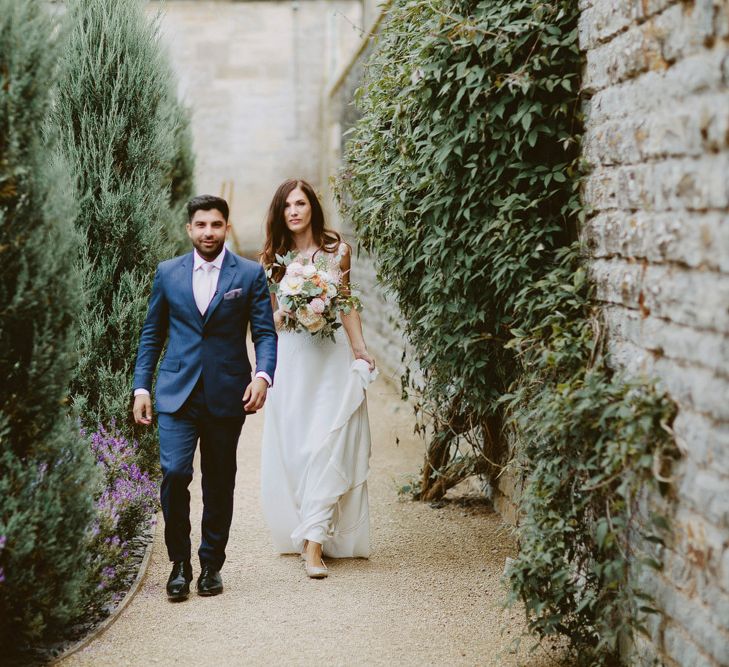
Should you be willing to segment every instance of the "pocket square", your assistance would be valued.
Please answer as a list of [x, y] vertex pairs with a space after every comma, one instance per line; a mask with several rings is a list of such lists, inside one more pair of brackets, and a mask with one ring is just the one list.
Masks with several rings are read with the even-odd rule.
[[242, 297], [242, 288], [237, 288], [227, 292], [223, 294], [223, 299], [225, 300], [234, 299]]

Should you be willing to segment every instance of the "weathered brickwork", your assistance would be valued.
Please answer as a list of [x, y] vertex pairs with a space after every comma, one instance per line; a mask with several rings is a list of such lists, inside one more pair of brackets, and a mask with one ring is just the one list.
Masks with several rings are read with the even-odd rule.
[[673, 429], [685, 458], [678, 472], [678, 500], [675, 518], [675, 542], [664, 552], [665, 571], [646, 576], [663, 614], [651, 623], [652, 641], [641, 641], [631, 656], [634, 663], [690, 666], [729, 665], [729, 2], [723, 0], [674, 1], [670, 0], [583, 0], [579, 34], [585, 54], [586, 131], [583, 152], [589, 171], [583, 190], [589, 217], [583, 230], [591, 260], [591, 273], [604, 307], [613, 362], [634, 374], [657, 378], [680, 407]]
[[360, 294], [364, 309], [362, 317], [364, 333], [368, 346], [375, 355], [380, 371], [397, 384], [406, 367], [403, 361], [403, 353], [406, 346], [404, 334], [401, 328], [401, 316], [392, 296], [387, 293], [378, 282], [374, 262], [370, 256], [362, 253], [353, 261], [352, 274], [353, 280], [360, 288]]
[[[583, 156], [589, 171], [584, 184], [584, 200], [589, 214], [583, 230], [598, 297], [603, 305], [613, 363], [634, 374], [658, 379], [680, 408], [673, 427], [684, 458], [678, 473], [678, 502], [674, 520], [675, 540], [664, 553], [665, 570], [643, 575], [664, 614], [650, 619], [651, 641], [643, 640], [626, 652], [630, 663], [690, 667], [729, 665], [729, 2], [725, 0], [581, 0], [580, 42], [586, 58], [584, 81], [586, 121]], [[394, 325], [398, 313], [376, 285], [371, 261], [365, 258], [356, 268], [366, 296], [368, 337], [387, 365], [397, 362], [403, 346], [401, 333]], [[329, 162], [325, 168], [336, 165], [341, 155], [340, 136], [353, 119], [346, 103], [359, 77], [360, 57], [331, 91], [327, 111]], [[509, 518], [514, 519], [510, 496], [518, 491], [510, 478], [494, 494], [498, 508]]]

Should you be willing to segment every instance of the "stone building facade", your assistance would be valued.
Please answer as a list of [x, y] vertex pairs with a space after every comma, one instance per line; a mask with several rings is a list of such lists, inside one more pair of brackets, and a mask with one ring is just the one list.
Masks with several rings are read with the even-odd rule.
[[665, 571], [653, 577], [652, 588], [665, 615], [653, 625], [653, 641], [640, 651], [647, 659], [657, 654], [664, 665], [701, 666], [729, 665], [729, 4], [724, 0], [582, 0], [579, 33], [586, 60], [583, 85], [587, 100], [584, 156], [590, 170], [584, 187], [584, 201], [591, 212], [583, 233], [591, 254], [591, 271], [610, 329], [611, 347], [615, 362], [634, 373], [657, 378], [679, 406], [674, 433], [685, 458], [679, 472], [675, 542], [665, 553]]
[[[363, 60], [381, 19], [383, 8], [378, 0], [167, 0], [148, 3], [150, 15], [159, 16], [163, 39], [179, 82], [180, 95], [191, 109], [197, 191], [223, 195], [230, 201], [235, 247], [241, 254], [252, 256], [261, 248], [266, 210], [276, 185], [286, 178], [298, 175], [310, 181], [321, 195], [329, 223], [351, 239], [350, 231], [342, 228], [329, 184], [340, 163], [344, 130], [355, 121], [352, 95], [360, 80]], [[382, 370], [396, 380], [399, 375], [404, 342], [396, 323], [399, 314], [377, 285], [375, 269], [368, 257], [358, 253], [353, 270], [354, 280], [361, 286], [366, 312], [364, 323], [366, 338], [377, 352]]]
[[254, 255], [261, 247], [266, 210], [276, 186], [288, 177], [301, 176], [320, 188], [320, 140], [322, 129], [322, 96], [325, 86], [361, 38], [363, 9], [360, 0], [167, 0], [149, 3], [149, 14], [160, 16], [163, 37], [180, 84], [180, 94], [192, 111], [192, 126], [196, 161], [196, 183], [198, 191], [222, 195], [229, 199], [237, 249], [243, 254]]

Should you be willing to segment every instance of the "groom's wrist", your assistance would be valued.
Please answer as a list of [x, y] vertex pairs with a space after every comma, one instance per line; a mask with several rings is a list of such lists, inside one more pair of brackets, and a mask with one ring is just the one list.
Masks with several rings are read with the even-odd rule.
[[257, 378], [261, 378], [265, 380], [269, 388], [272, 386], [272, 380], [270, 376], [266, 373], [264, 371], [260, 371], [256, 373], [255, 377]]
[[149, 396], [150, 392], [146, 389], [142, 388], [138, 388], [134, 390], [134, 397], [136, 397], [142, 395]]

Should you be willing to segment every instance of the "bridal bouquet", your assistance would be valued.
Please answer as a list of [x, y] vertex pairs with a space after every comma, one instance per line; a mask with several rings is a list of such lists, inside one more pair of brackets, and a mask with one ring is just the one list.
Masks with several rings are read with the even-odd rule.
[[[313, 261], [299, 256], [295, 253], [289, 252], [284, 256], [276, 255], [277, 263], [267, 269], [270, 292], [276, 295], [280, 309], [285, 315], [283, 326], [285, 330], [308, 333], [334, 339], [334, 331], [341, 326], [336, 315], [341, 312], [347, 314], [353, 310], [361, 311], [362, 307], [359, 299], [352, 291], [352, 286], [344, 289], [340, 282], [330, 271], [326, 256], [321, 256]], [[274, 267], [285, 268], [285, 273], [279, 282], [273, 281], [272, 276]]]

